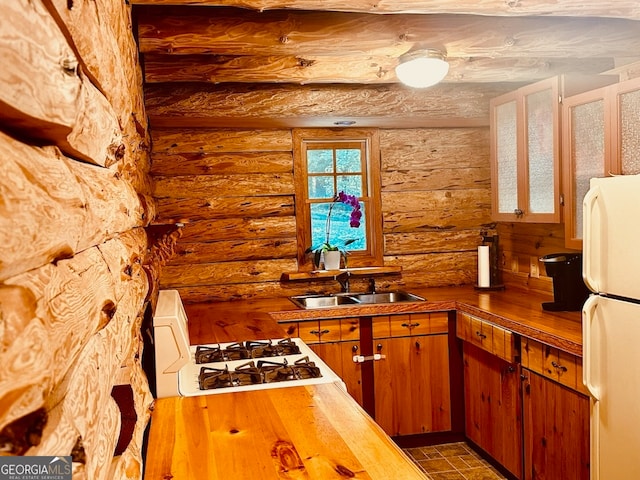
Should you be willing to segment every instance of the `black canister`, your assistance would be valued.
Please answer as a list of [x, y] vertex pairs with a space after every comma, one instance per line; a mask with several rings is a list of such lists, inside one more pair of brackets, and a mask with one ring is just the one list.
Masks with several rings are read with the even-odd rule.
[[582, 276], [582, 253], [556, 253], [543, 256], [539, 259], [545, 266], [547, 276], [552, 277], [554, 298], [554, 302], [546, 302], [541, 305], [543, 309], [549, 311], [580, 311], [590, 292], [584, 283]]

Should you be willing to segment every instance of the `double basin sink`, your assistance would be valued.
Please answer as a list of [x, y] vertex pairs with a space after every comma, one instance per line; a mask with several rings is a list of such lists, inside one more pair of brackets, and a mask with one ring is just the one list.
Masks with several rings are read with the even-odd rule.
[[307, 309], [333, 307], [344, 305], [373, 304], [385, 304], [407, 302], [415, 302], [424, 301], [425, 299], [417, 295], [402, 291], [393, 291], [391, 292], [361, 293], [340, 293], [324, 295], [302, 295], [289, 297], [291, 301], [299, 307]]

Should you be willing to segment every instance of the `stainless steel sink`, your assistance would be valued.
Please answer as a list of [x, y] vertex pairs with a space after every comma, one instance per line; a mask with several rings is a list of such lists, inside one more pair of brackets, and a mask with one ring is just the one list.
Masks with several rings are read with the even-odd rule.
[[344, 293], [324, 295], [302, 295], [289, 297], [292, 302], [301, 308], [310, 309], [317, 308], [334, 307], [342, 305], [369, 304], [384, 304], [406, 302], [413, 302], [424, 301], [425, 299], [417, 295], [402, 291], [395, 291], [391, 292], [363, 293]]
[[355, 304], [360, 303], [357, 299], [347, 295], [328, 295], [324, 296], [320, 295], [302, 295], [300, 296], [296, 296], [290, 297], [290, 300], [301, 308], [314, 308], [333, 307], [343, 305]]
[[419, 301], [424, 301], [425, 299], [419, 296], [403, 291], [395, 291], [391, 292], [370, 293], [360, 294], [356, 294], [352, 296], [355, 298], [361, 303], [371, 304], [384, 303], [414, 302]]

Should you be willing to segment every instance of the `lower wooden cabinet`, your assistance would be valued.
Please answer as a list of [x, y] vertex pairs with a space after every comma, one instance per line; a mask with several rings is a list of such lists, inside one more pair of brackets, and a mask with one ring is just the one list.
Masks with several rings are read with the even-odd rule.
[[566, 480], [590, 480], [589, 461], [589, 431], [590, 401], [588, 397], [533, 372], [523, 368], [524, 441], [525, 450], [525, 480], [559, 479]]
[[[451, 414], [448, 325], [448, 312], [435, 312], [416, 314], [403, 314], [358, 318], [348, 318], [293, 322], [284, 325], [288, 335], [301, 337], [345, 383], [351, 396], [370, 413], [388, 434], [394, 436], [447, 431], [451, 430]], [[364, 356], [364, 362], [354, 362], [353, 356]], [[374, 360], [374, 353], [381, 356]]]
[[374, 362], [375, 420], [389, 435], [394, 436], [446, 431], [451, 430], [451, 410], [448, 359], [448, 336], [444, 334], [379, 339], [375, 341], [375, 352], [386, 356], [382, 360]]
[[310, 348], [337, 374], [341, 377], [347, 388], [348, 393], [363, 407], [362, 374], [362, 365], [353, 361], [353, 356], [358, 354], [359, 348], [359, 341], [345, 341], [343, 342], [330, 342], [310, 344]]
[[[523, 462], [522, 453], [522, 415], [520, 390], [521, 386], [518, 364], [508, 362], [468, 342], [463, 342], [464, 387], [465, 401], [465, 432], [468, 438], [490, 455], [516, 477], [521, 478]], [[545, 477], [549, 480], [556, 477]]]

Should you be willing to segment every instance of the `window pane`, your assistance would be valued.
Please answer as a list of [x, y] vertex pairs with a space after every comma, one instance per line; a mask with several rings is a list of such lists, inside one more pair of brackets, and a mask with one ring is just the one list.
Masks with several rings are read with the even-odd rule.
[[323, 150], [307, 150], [308, 173], [328, 173], [333, 172], [333, 150], [329, 149]]
[[347, 175], [342, 175], [337, 177], [337, 192], [343, 191], [347, 194], [351, 195], [355, 195], [357, 197], [363, 197], [362, 188], [362, 177], [359, 175], [353, 175], [345, 176]]
[[336, 149], [336, 160], [337, 166], [336, 168], [338, 172], [361, 172], [362, 168], [361, 159], [361, 149]]
[[309, 199], [334, 198], [335, 196], [333, 180], [334, 176], [309, 176], [308, 180]]
[[[329, 234], [329, 243], [349, 251], [361, 250], [365, 250], [367, 245], [366, 240], [366, 214], [364, 210], [364, 205], [360, 203], [363, 214], [359, 228], [351, 228], [350, 221], [351, 207], [341, 203], [335, 203], [331, 215]], [[318, 247], [326, 241], [326, 223], [330, 203], [323, 203], [321, 204], [311, 204], [311, 215], [312, 247]], [[351, 239], [356, 239], [356, 241], [345, 247], [345, 242]]]

